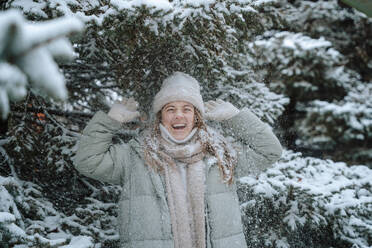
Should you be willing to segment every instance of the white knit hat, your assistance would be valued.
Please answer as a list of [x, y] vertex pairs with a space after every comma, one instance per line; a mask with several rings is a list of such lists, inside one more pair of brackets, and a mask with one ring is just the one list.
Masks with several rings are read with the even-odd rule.
[[175, 101], [185, 101], [190, 103], [199, 110], [202, 115], [204, 115], [204, 105], [202, 97], [200, 93], [200, 87], [198, 81], [190, 75], [180, 72], [175, 72], [165, 79], [159, 92], [155, 96], [153, 104], [153, 110], [155, 114], [162, 109], [162, 107], [168, 103]]

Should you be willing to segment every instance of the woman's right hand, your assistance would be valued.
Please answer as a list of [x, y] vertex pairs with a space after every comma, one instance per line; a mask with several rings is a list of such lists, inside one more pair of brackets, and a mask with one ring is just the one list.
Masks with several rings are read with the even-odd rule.
[[120, 102], [116, 103], [115, 102], [108, 113], [108, 116], [122, 123], [126, 123], [132, 121], [140, 116], [140, 114], [137, 110], [138, 106], [138, 102], [135, 101], [134, 98], [122, 98], [124, 99]]

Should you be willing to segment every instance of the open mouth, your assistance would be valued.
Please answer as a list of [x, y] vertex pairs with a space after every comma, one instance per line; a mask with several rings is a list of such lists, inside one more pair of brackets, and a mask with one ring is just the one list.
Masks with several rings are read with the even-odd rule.
[[172, 128], [176, 130], [181, 130], [185, 128], [186, 128], [186, 124], [176, 124], [172, 125]]

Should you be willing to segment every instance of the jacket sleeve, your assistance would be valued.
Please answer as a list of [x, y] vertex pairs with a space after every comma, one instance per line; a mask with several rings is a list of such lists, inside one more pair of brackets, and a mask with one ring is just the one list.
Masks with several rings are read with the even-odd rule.
[[225, 127], [229, 129], [228, 133], [232, 134], [242, 145], [238, 153], [238, 162], [236, 170], [236, 176], [238, 177], [245, 176], [250, 174], [257, 175], [269, 167], [281, 157], [282, 151], [281, 145], [279, 141], [272, 131], [270, 126], [263, 122], [248, 109], [244, 107], [239, 114], [224, 122]]
[[109, 117], [106, 113], [99, 111], [93, 117], [83, 131], [83, 132], [76, 155], [74, 159], [75, 168], [82, 174], [89, 177], [102, 181], [116, 184], [120, 184], [124, 175], [125, 165], [130, 161], [130, 147], [126, 144], [113, 144], [112, 139], [116, 132], [121, 128], [121, 123]]

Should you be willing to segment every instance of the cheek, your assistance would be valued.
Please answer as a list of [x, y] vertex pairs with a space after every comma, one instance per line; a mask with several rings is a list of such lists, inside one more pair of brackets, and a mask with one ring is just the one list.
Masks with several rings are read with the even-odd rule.
[[166, 126], [170, 125], [171, 115], [166, 113], [162, 113], [161, 118], [161, 123], [165, 126]]
[[193, 114], [191, 114], [187, 116], [188, 122], [193, 124], [192, 125], [193, 127], [195, 124], [195, 115]]

